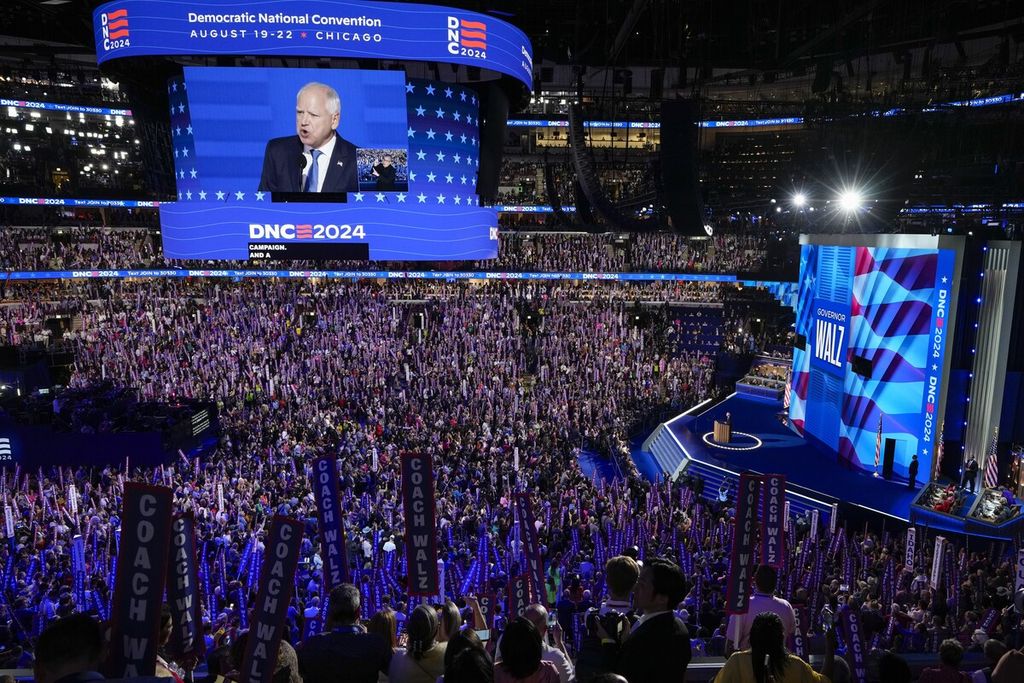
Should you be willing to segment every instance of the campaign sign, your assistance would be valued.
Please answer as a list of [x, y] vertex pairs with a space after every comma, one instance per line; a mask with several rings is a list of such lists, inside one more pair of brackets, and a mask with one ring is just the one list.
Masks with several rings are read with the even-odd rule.
[[525, 573], [510, 580], [508, 587], [508, 620], [522, 615], [525, 610], [529, 605], [529, 577]]
[[174, 517], [172, 524], [171, 545], [169, 556], [169, 570], [167, 586], [167, 600], [172, 615], [174, 627], [171, 636], [171, 650], [177, 657], [200, 656], [205, 653], [205, 642], [202, 631], [201, 599], [195, 538], [194, 516], [191, 511]]
[[323, 563], [324, 591], [327, 595], [335, 587], [343, 583], [349, 582], [349, 577], [344, 529], [344, 516], [340, 506], [340, 485], [335, 458], [328, 456], [316, 458], [313, 464], [313, 489], [317, 510], [318, 525]]
[[531, 584], [538, 603], [547, 606], [543, 562], [541, 556], [540, 540], [537, 531], [535, 518], [532, 509], [529, 494], [517, 494], [516, 499], [520, 510], [522, 526], [525, 532], [525, 548]]
[[265, 544], [265, 557], [260, 575], [257, 597], [253, 609], [254, 613], [242, 666], [242, 679], [254, 683], [268, 683], [272, 680], [296, 571], [299, 559], [304, 526], [302, 522], [275, 514]]
[[761, 563], [777, 568], [782, 568], [785, 563], [785, 519], [782, 513], [784, 509], [786, 480], [783, 475], [769, 474], [763, 478], [764, 488], [762, 499], [761, 530]]
[[496, 597], [493, 593], [486, 593], [478, 596], [478, 604], [487, 629], [494, 629], [494, 608]]
[[98, 64], [116, 58], [162, 55], [245, 55], [390, 59], [446, 63], [488, 69], [515, 78], [532, 91], [533, 82], [532, 44], [521, 30], [490, 15], [453, 8], [420, 4], [364, 1], [310, 0], [300, 3], [266, 0], [240, 4], [231, 0], [207, 0], [200, 2], [120, 0], [99, 6], [92, 15]]
[[913, 570], [915, 561], [916, 551], [916, 528], [912, 527], [907, 529], [905, 551], [904, 566], [909, 570]]
[[160, 616], [168, 561], [169, 540], [171, 536], [173, 493], [170, 488], [127, 482], [124, 486], [121, 532], [111, 613], [112, 628], [106, 669], [112, 679], [154, 675], [157, 654]]
[[438, 557], [435, 526], [434, 483], [431, 458], [429, 454], [402, 453], [402, 483], [406, 530], [406, 553], [408, 569], [408, 588], [410, 596], [432, 596], [439, 593], [439, 583], [437, 563]]
[[750, 584], [755, 562], [754, 554], [755, 530], [760, 479], [758, 476], [742, 472], [738, 488], [731, 560], [727, 583], [727, 596], [726, 607], [729, 614], [744, 614], [748, 611], [750, 594]]
[[848, 608], [843, 610], [841, 617], [847, 644], [847, 655], [853, 681], [857, 683], [867, 683], [866, 653], [859, 611]]
[[811, 355], [811, 365], [841, 377], [844, 373], [849, 345], [850, 319], [850, 305], [819, 299], [814, 300], [809, 340]]

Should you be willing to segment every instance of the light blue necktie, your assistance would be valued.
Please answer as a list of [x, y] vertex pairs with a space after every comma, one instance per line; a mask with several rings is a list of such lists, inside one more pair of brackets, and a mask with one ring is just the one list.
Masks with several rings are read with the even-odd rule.
[[310, 170], [307, 175], [303, 192], [317, 192], [318, 170], [318, 157], [323, 154], [321, 151], [314, 149], [311, 150], [312, 158], [312, 164]]

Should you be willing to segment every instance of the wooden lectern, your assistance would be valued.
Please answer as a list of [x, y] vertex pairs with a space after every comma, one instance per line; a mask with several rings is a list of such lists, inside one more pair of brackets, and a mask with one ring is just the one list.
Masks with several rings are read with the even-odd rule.
[[731, 421], [723, 421], [715, 420], [714, 424], [713, 437], [715, 442], [725, 444], [730, 443], [731, 439]]

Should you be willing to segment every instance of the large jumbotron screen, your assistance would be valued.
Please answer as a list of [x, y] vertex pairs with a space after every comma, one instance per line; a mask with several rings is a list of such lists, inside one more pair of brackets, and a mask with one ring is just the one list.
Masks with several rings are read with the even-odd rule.
[[955, 317], [959, 259], [958, 243], [948, 238], [893, 235], [861, 238], [860, 243], [845, 237], [803, 236], [792, 384], [790, 418], [797, 428], [851, 465], [869, 470], [874, 469], [879, 428], [883, 445], [888, 438], [895, 442], [894, 472], [905, 477], [913, 455], [918, 454], [922, 476], [930, 472], [944, 410], [949, 343]]

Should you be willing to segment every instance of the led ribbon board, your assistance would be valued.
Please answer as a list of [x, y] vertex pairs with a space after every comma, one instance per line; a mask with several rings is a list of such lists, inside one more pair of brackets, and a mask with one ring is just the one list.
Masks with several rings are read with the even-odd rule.
[[125, 0], [105, 4], [94, 10], [93, 19], [98, 64], [117, 58], [163, 55], [222, 55], [289, 56], [389, 59], [446, 63], [483, 68], [515, 78], [532, 91], [532, 46], [525, 34], [513, 25], [488, 15], [452, 8], [421, 4], [311, 0], [301, 3], [274, 1], [239, 3], [229, 0], [208, 0], [204, 2], [171, 2], [147, 0]]

